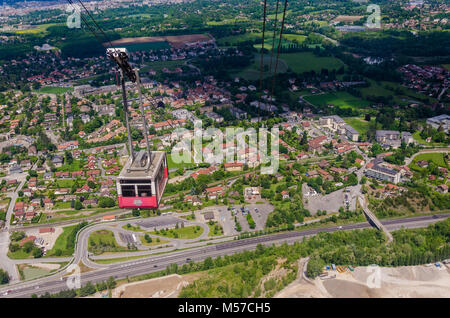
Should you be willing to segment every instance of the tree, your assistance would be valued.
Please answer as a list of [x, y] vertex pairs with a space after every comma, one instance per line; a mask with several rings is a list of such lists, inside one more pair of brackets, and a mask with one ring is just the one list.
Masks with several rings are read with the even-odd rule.
[[69, 165], [71, 165], [73, 162], [73, 157], [71, 152], [67, 151], [65, 151], [65, 163]]
[[314, 278], [321, 274], [325, 265], [325, 263], [320, 257], [316, 256], [312, 256], [308, 261], [306, 273], [309, 278]]
[[2, 269], [0, 269], [0, 285], [4, 284], [8, 284], [9, 282], [9, 276], [7, 272]]
[[[115, 200], [111, 198], [107, 197], [100, 197], [98, 203], [99, 207], [104, 208], [110, 207], [114, 207], [116, 204]], [[133, 216], [135, 216], [134, 213]]]
[[108, 289], [112, 290], [111, 289], [115, 288], [116, 284], [116, 280], [115, 282], [114, 277], [110, 276], [107, 281], [106, 283], [108, 288]]
[[152, 243], [152, 238], [147, 234], [145, 234], [144, 238], [147, 243]]
[[24, 231], [16, 231], [11, 234], [10, 239], [13, 241], [17, 241], [15, 242], [22, 240], [26, 235]]
[[20, 248], [19, 244], [11, 242], [9, 246], [9, 251], [13, 253], [19, 250]]
[[82, 203], [78, 200], [76, 200], [74, 204], [75, 211], [76, 210], [81, 210], [83, 207]]
[[42, 257], [43, 253], [41, 249], [37, 247], [35, 247], [34, 246], [33, 251], [32, 253], [34, 258], [38, 258]]
[[24, 252], [29, 253], [31, 252], [34, 246], [34, 243], [32, 241], [29, 241], [25, 242], [22, 248], [23, 248]]
[[80, 296], [83, 297], [88, 296], [93, 294], [97, 291], [94, 285], [90, 282], [89, 281], [86, 285], [81, 288], [80, 289]]

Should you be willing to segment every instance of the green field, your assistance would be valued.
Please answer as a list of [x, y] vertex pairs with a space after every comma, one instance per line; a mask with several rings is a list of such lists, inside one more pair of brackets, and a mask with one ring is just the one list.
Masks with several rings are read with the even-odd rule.
[[[251, 32], [253, 33], [248, 33], [236, 35], [233, 35], [217, 39], [217, 44], [220, 46], [233, 46], [240, 42], [242, 42], [252, 40], [252, 41], [256, 40], [260, 40], [262, 36], [262, 32]], [[270, 37], [266, 36], [266, 41], [268, 41]]]
[[46, 253], [46, 257], [48, 257], [57, 256], [58, 252], [56, 251], [61, 251], [61, 255], [58, 256], [72, 256], [73, 252], [74, 252], [73, 248], [71, 249], [67, 249], [67, 244], [69, 237], [71, 233], [77, 225], [72, 225], [74, 226], [68, 226], [63, 228], [63, 233], [60, 234], [57, 239], [52, 249], [50, 250]]
[[445, 162], [444, 157], [444, 153], [423, 153], [425, 154], [420, 154], [416, 156], [413, 160], [413, 162], [408, 166], [412, 169], [416, 170], [420, 170], [423, 168], [418, 167], [415, 162], [419, 161], [424, 160], [428, 162], [432, 162], [441, 167], [448, 168], [448, 164]]
[[52, 271], [41, 268], [29, 266], [28, 266], [22, 270], [24, 280], [26, 280], [35, 279], [46, 275], [50, 273]]
[[217, 26], [220, 25], [231, 25], [239, 23], [248, 21], [248, 18], [235, 18], [231, 19], [227, 19], [219, 21], [207, 21], [206, 24], [209, 25]]
[[294, 72], [299, 73], [307, 72], [312, 71], [319, 72], [323, 69], [333, 70], [333, 69], [337, 70], [345, 64], [340, 60], [333, 57], [320, 57], [316, 56], [311, 52], [301, 52], [299, 53], [290, 53], [280, 54], [280, 58], [283, 59]]
[[365, 98], [368, 96], [381, 96], [386, 97], [390, 96], [397, 104], [403, 105], [407, 105], [411, 104], [414, 100], [418, 99], [422, 99], [426, 97], [430, 99], [430, 101], [435, 101], [435, 99], [416, 92], [408, 88], [403, 86], [398, 83], [385, 81], [377, 81], [366, 79], [370, 84], [370, 87], [356, 88], [362, 93], [362, 97]]
[[33, 25], [32, 28], [24, 30], [21, 30], [13, 31], [13, 33], [22, 34], [39, 34], [46, 33], [48, 28], [52, 26], [61, 25], [63, 24], [59, 23], [48, 23], [50, 24]]
[[147, 72], [151, 70], [151, 69], [155, 71], [156, 72], [161, 72], [163, 68], [166, 68], [170, 70], [173, 70], [178, 67], [180, 67], [186, 62], [183, 60], [172, 60], [170, 61], [165, 61], [149, 62], [145, 64], [148, 65], [141, 69], [142, 72]]
[[66, 179], [68, 180], [62, 179], [58, 179], [54, 182], [56, 182], [58, 188], [71, 188], [73, 186], [74, 182], [74, 180], [72, 180]]
[[217, 222], [213, 222], [213, 224], [211, 224], [208, 222], [207, 224], [209, 228], [209, 231], [208, 236], [211, 237], [223, 235], [223, 229]]
[[32, 253], [26, 253], [23, 249], [19, 249], [18, 251], [12, 252], [8, 251], [7, 256], [11, 259], [22, 259], [33, 258]]
[[[297, 44], [303, 43], [303, 42], [306, 38], [306, 36], [298, 34], [285, 34], [282, 39], [281, 46], [286, 46], [293, 43], [299, 43]], [[276, 52], [276, 50], [278, 46], [279, 41], [279, 37], [276, 37], [275, 42], [273, 42], [273, 33], [269, 33], [270, 37], [268, 40], [267, 36], [264, 42], [264, 48], [270, 50], [272, 49], [272, 43], [274, 43], [274, 55]], [[261, 49], [261, 44], [255, 44], [254, 47], [258, 49]]]
[[[369, 128], [369, 125], [370, 123], [366, 121], [362, 118], [354, 117], [349, 117], [347, 118], [343, 118], [345, 122], [351, 126], [358, 131], [361, 135], [366, 134]], [[371, 121], [373, 122], [376, 120], [372, 119]]]
[[131, 52], [142, 51], [157, 50], [166, 49], [170, 49], [171, 47], [168, 42], [164, 41], [160, 41], [162, 42], [156, 42], [138, 43], [123, 45], [127, 50]]
[[113, 232], [108, 230], [101, 230], [93, 232], [89, 237], [88, 244], [88, 250], [96, 255], [98, 255], [109, 252], [123, 252], [130, 251], [125, 247], [119, 246], [116, 240]]
[[419, 144], [427, 146], [442, 146], [443, 144], [444, 143], [429, 142], [429, 143], [420, 136], [420, 131], [417, 131], [413, 133], [413, 137]]
[[39, 93], [54, 94], [63, 94], [67, 92], [72, 92], [74, 88], [70, 87], [63, 87], [45, 86], [47, 87], [43, 87], [36, 91]]
[[160, 239], [159, 242], [154, 238], [152, 238], [152, 242], [150, 242], [150, 243], [146, 241], [144, 236], [140, 236], [141, 243], [146, 246], [156, 246], [161, 245], [167, 243], [169, 243], [169, 241]]
[[123, 229], [136, 232], [144, 232], [146, 231], [142, 229], [138, 226], [140, 225], [134, 226], [130, 224], [125, 224], [127, 225], [122, 226]]
[[[248, 67], [242, 70], [235, 74], [235, 76], [243, 78], [249, 80], [255, 80], [259, 78], [260, 74], [260, 54], [255, 54], [254, 62]], [[263, 75], [264, 78], [272, 75], [275, 67], [275, 57], [272, 58], [272, 71], [269, 71], [270, 63], [271, 58], [269, 54], [265, 54], [263, 58], [263, 64], [265, 68]], [[284, 73], [288, 70], [288, 66], [284, 60], [280, 59], [279, 60], [277, 69], [277, 73]]]
[[162, 236], [170, 238], [185, 239], [193, 239], [199, 237], [203, 232], [203, 228], [199, 226], [188, 226], [186, 227], [181, 227], [177, 229], [171, 229], [167, 231], [162, 232], [162, 231], [155, 232], [151, 232], [150, 234], [155, 235]]
[[[323, 69], [333, 70], [333, 69], [337, 70], [345, 64], [338, 59], [331, 57], [317, 57], [311, 52], [302, 52], [300, 53], [288, 53], [280, 54], [277, 72], [282, 73], [286, 72], [290, 68], [293, 72], [300, 73], [312, 71], [319, 72]], [[255, 80], [259, 78], [260, 64], [260, 54], [255, 54], [254, 62], [246, 68], [237, 71], [233, 75], [249, 80]], [[266, 54], [263, 59], [263, 63], [265, 70], [263, 73], [263, 77], [271, 76], [272, 74], [269, 69], [270, 65], [270, 54]], [[275, 54], [272, 60], [272, 72], [275, 67]], [[303, 37], [300, 35], [294, 35], [292, 36]]]
[[68, 209], [72, 208], [71, 207], [71, 202], [56, 202], [54, 205], [53, 210]]
[[329, 104], [343, 108], [356, 108], [354, 109], [369, 107], [371, 103], [354, 96], [346, 92], [337, 92], [335, 93], [330, 93], [314, 95], [304, 97], [304, 99], [316, 106], [322, 107], [326, 107], [327, 104]]
[[[189, 157], [189, 154], [185, 153], [183, 153], [183, 160], [184, 162], [179, 163], [175, 163], [172, 158], [172, 155], [170, 154], [167, 155], [168, 168], [170, 169], [187, 168], [195, 167], [197, 165], [193, 162], [195, 161], [191, 158], [191, 160]], [[190, 160], [190, 162], [191, 163], [187, 162]]]
[[70, 172], [77, 171], [81, 170], [84, 164], [85, 163], [81, 160], [74, 159], [72, 163], [73, 164], [65, 164], [63, 165], [59, 168], [57, 168], [57, 171], [61, 171], [65, 172], [68, 171]]

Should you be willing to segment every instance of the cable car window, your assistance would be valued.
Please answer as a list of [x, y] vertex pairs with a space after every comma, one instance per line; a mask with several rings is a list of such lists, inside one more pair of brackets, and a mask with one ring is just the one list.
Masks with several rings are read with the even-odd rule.
[[120, 184], [151, 184], [151, 179], [120, 179]]
[[122, 185], [122, 196], [125, 197], [135, 197], [136, 195], [135, 186], [133, 185]]
[[151, 190], [151, 185], [137, 185], [138, 191], [138, 196], [141, 197], [150, 197], [152, 195]]

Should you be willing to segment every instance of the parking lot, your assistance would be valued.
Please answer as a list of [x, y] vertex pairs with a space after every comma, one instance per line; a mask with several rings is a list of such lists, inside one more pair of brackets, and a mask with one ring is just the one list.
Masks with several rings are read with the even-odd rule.
[[158, 230], [162, 228], [175, 226], [178, 222], [179, 224], [184, 221], [172, 216], [157, 216], [159, 217], [155, 217], [148, 220], [144, 220], [135, 222], [134, 224], [138, 225], [142, 228], [146, 229], [147, 230], [153, 230], [154, 228], [158, 229]]
[[138, 242], [136, 237], [136, 240], [135, 240], [132, 234], [128, 234], [122, 233], [120, 231], [119, 236], [121, 241], [127, 245], [136, 245]]
[[[255, 229], [253, 229], [250, 231], [262, 230], [264, 229], [268, 216], [273, 210], [273, 206], [269, 204], [250, 204], [248, 205], [237, 205], [233, 206], [234, 210], [236, 211], [236, 215], [242, 227], [242, 232], [249, 231], [250, 230], [246, 216], [242, 215], [241, 208], [243, 206], [248, 208], [253, 219], [256, 225]], [[233, 221], [234, 223], [234, 216]]]
[[334, 212], [338, 212], [340, 207], [344, 207], [344, 189], [338, 190], [327, 195], [322, 195], [315, 193], [315, 190], [311, 191], [311, 189], [305, 182], [302, 187], [303, 196], [305, 204], [304, 203], [305, 208], [309, 210], [313, 215], [317, 213], [318, 210], [324, 210], [328, 213]]

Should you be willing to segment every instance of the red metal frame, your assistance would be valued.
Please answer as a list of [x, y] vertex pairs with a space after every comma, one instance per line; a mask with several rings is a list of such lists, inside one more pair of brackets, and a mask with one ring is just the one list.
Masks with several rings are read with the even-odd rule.
[[119, 202], [119, 207], [122, 208], [153, 208], [157, 208], [158, 206], [158, 201], [156, 196], [152, 196], [150, 197], [120, 197], [118, 198]]

